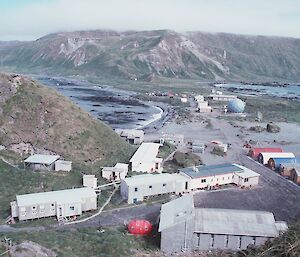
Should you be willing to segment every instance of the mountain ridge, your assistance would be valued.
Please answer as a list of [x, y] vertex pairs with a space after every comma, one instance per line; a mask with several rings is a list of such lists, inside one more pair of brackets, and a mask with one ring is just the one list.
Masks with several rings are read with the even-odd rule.
[[121, 32], [113, 31], [97, 30], [93, 31], [85, 31], [65, 32], [50, 34], [33, 41], [17, 42], [10, 44], [0, 44], [0, 68], [5, 67], [18, 72], [28, 72], [67, 75], [76, 75], [132, 79], [142, 79], [153, 76], [175, 78], [199, 79], [211, 81], [220, 81], [224, 80], [233, 81], [247, 80], [252, 81], [272, 81], [276, 80], [289, 81], [300, 81], [300, 39], [295, 38], [237, 35], [225, 33], [191, 32], [180, 33], [170, 30], [140, 31], [129, 31]]

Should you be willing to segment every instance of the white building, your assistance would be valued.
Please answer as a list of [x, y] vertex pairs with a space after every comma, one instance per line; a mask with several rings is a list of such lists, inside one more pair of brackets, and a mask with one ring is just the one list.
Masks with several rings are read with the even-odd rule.
[[212, 112], [212, 107], [210, 106], [208, 106], [208, 102], [204, 102], [202, 103], [198, 103], [197, 111], [201, 113], [208, 113]]
[[55, 171], [71, 171], [72, 167], [72, 163], [71, 161], [57, 160], [55, 163]]
[[178, 174], [173, 174], [163, 173], [161, 174], [150, 174], [138, 175], [131, 177], [125, 179], [121, 181], [121, 194], [123, 198], [127, 199], [128, 204], [140, 202], [146, 199], [150, 196], [155, 196], [165, 194], [178, 194], [186, 192], [186, 183], [189, 179], [185, 178], [185, 177]]
[[35, 154], [28, 157], [28, 158], [24, 160], [24, 165], [25, 167], [29, 167], [36, 170], [46, 170], [51, 171], [49, 170], [54, 170], [54, 168], [55, 162], [61, 157], [58, 155], [53, 155], [39, 154]]
[[97, 177], [96, 179], [95, 175], [83, 175], [83, 185], [84, 187], [93, 188], [93, 189], [97, 188]]
[[163, 168], [162, 167], [162, 163], [163, 159], [161, 158], [157, 158], [158, 153], [159, 151], [159, 147], [162, 145], [155, 143], [142, 143], [138, 149], [134, 154], [130, 160], [129, 166], [129, 170], [139, 172], [145, 172], [149, 173], [156, 172], [162, 172]]
[[225, 250], [231, 250], [236, 251], [246, 249], [248, 245], [258, 246], [264, 244], [267, 240], [271, 240], [280, 235], [283, 231], [287, 230], [287, 226], [286, 222], [278, 221], [276, 222], [273, 213], [261, 211], [240, 210], [205, 208], [195, 208], [192, 195], [186, 195], [162, 205], [160, 214], [159, 231], [161, 234], [161, 251], [169, 253], [187, 251], [187, 252], [196, 251], [203, 251], [220, 249]]
[[125, 178], [128, 172], [128, 166], [130, 165], [123, 163], [118, 163], [113, 167], [103, 167], [102, 170], [102, 177], [110, 181], [119, 181]]
[[127, 142], [131, 144], [141, 144], [144, 140], [144, 132], [143, 130], [127, 129], [115, 129], [115, 132], [123, 139]]
[[260, 175], [249, 169], [240, 165], [234, 164], [219, 164], [221, 165], [201, 166], [184, 168], [179, 170], [180, 174], [185, 176], [190, 179], [188, 182], [188, 191], [194, 191], [204, 189], [209, 189], [216, 188], [223, 185], [231, 184], [235, 184], [241, 187], [247, 187], [256, 186], [258, 183]]
[[59, 219], [67, 217], [71, 217], [79, 215], [86, 211], [97, 210], [97, 196], [94, 190], [90, 188], [78, 188], [76, 189], [71, 189], [38, 193], [19, 195], [16, 196], [16, 201], [10, 203], [11, 207], [11, 214], [12, 218], [17, 218], [21, 221], [22, 220], [30, 220], [40, 218], [55, 216]]

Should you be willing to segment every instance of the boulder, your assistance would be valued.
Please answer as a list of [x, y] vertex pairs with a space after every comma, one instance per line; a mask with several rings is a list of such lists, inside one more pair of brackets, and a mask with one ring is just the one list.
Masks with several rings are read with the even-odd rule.
[[272, 123], [268, 123], [266, 128], [267, 132], [272, 133], [279, 133], [280, 131], [280, 127], [277, 125]]

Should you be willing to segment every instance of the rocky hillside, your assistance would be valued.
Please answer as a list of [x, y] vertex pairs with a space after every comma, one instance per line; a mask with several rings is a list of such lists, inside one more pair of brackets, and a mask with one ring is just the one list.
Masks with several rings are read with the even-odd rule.
[[25, 155], [34, 152], [42, 153], [47, 152], [59, 154], [65, 158], [78, 163], [84, 163], [89, 165], [109, 163], [117, 161], [126, 161], [131, 155], [133, 151], [132, 147], [123, 141], [106, 125], [94, 119], [87, 113], [82, 110], [65, 97], [59, 95], [56, 91], [43, 86], [33, 80], [17, 75], [0, 74], [0, 144], [9, 150]]
[[221, 33], [214, 34], [197, 32], [181, 34], [173, 31], [163, 30], [158, 31], [126, 32], [102, 31], [86, 31], [52, 34], [31, 42], [12, 42], [0, 43], [0, 68], [22, 72], [29, 72], [68, 75], [89, 75], [101, 77], [114, 77], [134, 79], [150, 79], [157, 76], [167, 77], [194, 78], [206, 80], [243, 80], [272, 81], [276, 80], [291, 81], [300, 81], [300, 39], [256, 36], [244, 36]]

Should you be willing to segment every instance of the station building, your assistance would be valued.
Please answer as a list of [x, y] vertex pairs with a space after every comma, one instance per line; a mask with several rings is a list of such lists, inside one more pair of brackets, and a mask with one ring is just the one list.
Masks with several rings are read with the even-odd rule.
[[267, 240], [271, 240], [287, 229], [287, 223], [282, 221], [276, 222], [273, 214], [269, 212], [258, 211], [222, 209], [206, 208], [194, 208], [193, 195], [185, 195], [181, 197], [162, 205], [160, 214], [159, 231], [161, 234], [161, 251], [169, 253], [180, 252], [184, 251], [188, 252], [198, 250], [211, 250], [215, 249], [230, 250], [236, 251], [245, 249], [250, 245], [258, 246], [264, 244]]

